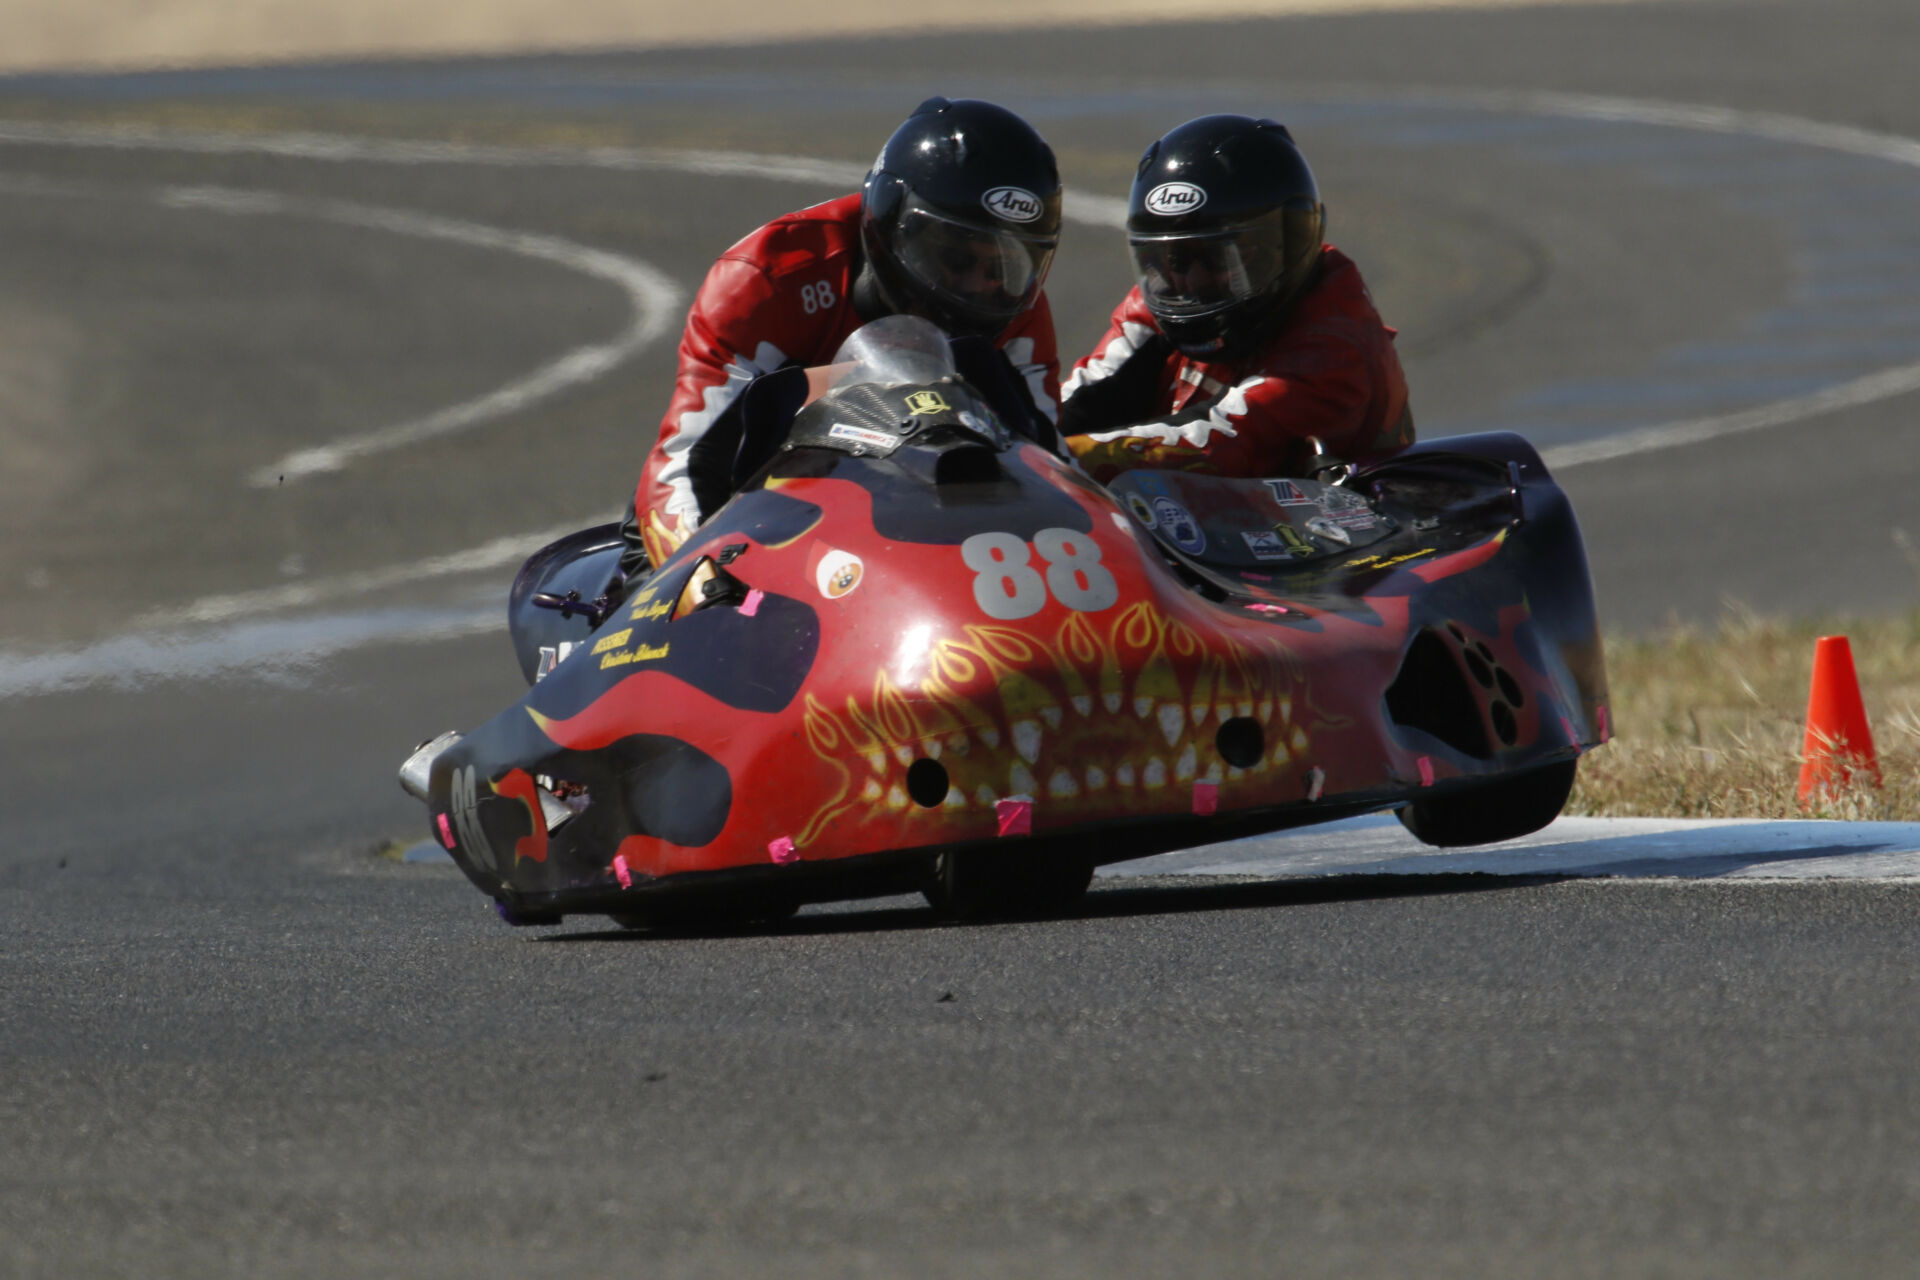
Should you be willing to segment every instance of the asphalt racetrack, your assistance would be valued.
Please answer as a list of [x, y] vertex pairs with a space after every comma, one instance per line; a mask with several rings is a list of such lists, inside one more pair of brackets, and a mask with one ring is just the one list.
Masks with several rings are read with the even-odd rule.
[[[1909, 91], [1920, 17], [1904, 0], [1429, 13], [497, 61], [0, 80], [0, 823], [0, 1275], [98, 1275], [1751, 1276], [1910, 1275], [1920, 1250], [1920, 1007], [1912, 977], [1920, 882], [1852, 837], [1792, 851], [1699, 835], [1661, 866], [1498, 860], [1422, 875], [1340, 832], [1288, 837], [1306, 863], [1231, 852], [1099, 879], [1083, 910], [1060, 922], [943, 927], [912, 899], [808, 911], [785, 929], [662, 939], [582, 921], [510, 931], [452, 867], [402, 858], [426, 825], [392, 773], [414, 741], [489, 716], [519, 691], [500, 604], [512, 567], [548, 534], [605, 518], [623, 503], [667, 394], [680, 316], [712, 257], [765, 218], [848, 190], [897, 119], [932, 91], [992, 97], [1026, 113], [1055, 145], [1077, 203], [1050, 289], [1069, 358], [1087, 349], [1128, 280], [1115, 212], [1142, 144], [1191, 114], [1232, 108], [1287, 120], [1317, 166], [1336, 242], [1360, 260], [1402, 344], [1422, 434], [1516, 428], [1538, 441], [1581, 513], [1604, 620], [1620, 630], [1715, 617], [1728, 597], [1767, 613], [1907, 610], [1920, 586], [1900, 534], [1920, 535], [1920, 104]], [[1778, 880], [1755, 868], [1825, 857], [1836, 872]]]

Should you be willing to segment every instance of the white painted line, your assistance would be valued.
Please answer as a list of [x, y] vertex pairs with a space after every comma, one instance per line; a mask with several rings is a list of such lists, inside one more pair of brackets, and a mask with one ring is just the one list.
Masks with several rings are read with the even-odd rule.
[[[0, 143], [270, 156], [339, 163], [454, 164], [508, 167], [563, 166], [629, 171], [653, 170], [788, 181], [847, 187], [862, 180], [865, 166], [848, 162], [753, 153], [624, 148], [541, 148], [395, 140], [315, 133], [250, 134], [177, 130], [135, 125], [111, 126], [0, 122]], [[1761, 137], [1920, 167], [1920, 141], [1783, 115], [1686, 104], [1549, 93], [1418, 91], [1397, 98], [1462, 102], [1495, 110], [1515, 110]], [[1734, 414], [1665, 424], [1620, 437], [1547, 450], [1548, 465], [1565, 467], [1776, 426], [1920, 389], [1920, 367], [1908, 364], [1834, 388]], [[362, 580], [369, 590], [463, 570], [464, 564], [490, 565], [500, 546], [528, 547], [550, 536], [546, 531], [492, 541], [473, 550], [317, 583], [295, 584], [237, 596], [213, 597], [151, 620], [157, 623], [247, 614], [341, 598]], [[1068, 192], [1067, 214], [1082, 222], [1109, 227], [1124, 226], [1125, 200]], [[455, 415], [492, 397], [442, 412]]]
[[[856, 162], [764, 153], [616, 147], [562, 148], [399, 140], [316, 133], [253, 134], [178, 130], [138, 125], [83, 125], [25, 122], [0, 122], [0, 143], [163, 151], [223, 155], [246, 154], [338, 163], [447, 164], [502, 167], [568, 167], [630, 172], [658, 171], [857, 188], [863, 183], [868, 166]], [[1126, 200], [1068, 191], [1064, 206], [1065, 217], [1104, 228], [1124, 228]]]
[[375, 643], [408, 644], [444, 641], [474, 635], [497, 635], [501, 629], [501, 611], [497, 603], [481, 609], [391, 609], [312, 618], [263, 620], [189, 634], [136, 633], [118, 636], [71, 651], [25, 653], [0, 651], [0, 699], [64, 693], [91, 686], [131, 692], [184, 681], [220, 678], [252, 680], [275, 684], [307, 684], [322, 661]]
[[330, 603], [452, 575], [492, 571], [517, 566], [540, 547], [596, 522], [590, 520], [498, 538], [460, 552], [424, 558], [408, 563], [285, 584], [257, 590], [204, 597], [186, 605], [150, 613], [135, 621], [136, 632], [149, 635], [181, 628], [227, 623], [272, 613]]
[[1885, 370], [1822, 391], [1728, 414], [1661, 424], [1542, 450], [1542, 460], [1553, 470], [1703, 442], [1724, 436], [1785, 425], [1892, 398], [1920, 390], [1920, 362]]
[[1823, 879], [1920, 881], [1920, 823], [1857, 823], [1810, 821], [1561, 818], [1542, 831], [1517, 840], [1469, 849], [1437, 849], [1421, 844], [1390, 815], [1371, 816], [1167, 854], [1100, 869], [1103, 876], [1245, 876], [1303, 878], [1351, 876], [1462, 875], [1794, 880]]
[[301, 199], [272, 192], [211, 187], [167, 187], [155, 194], [166, 207], [240, 216], [278, 215], [310, 218], [402, 235], [435, 239], [542, 260], [607, 281], [625, 291], [632, 311], [629, 326], [610, 341], [578, 347], [527, 375], [480, 397], [419, 417], [296, 452], [249, 474], [248, 484], [263, 488], [341, 469], [357, 459], [430, 440], [515, 414], [566, 390], [598, 378], [666, 334], [677, 321], [681, 293], [669, 278], [645, 262], [548, 235], [506, 230], [437, 215], [330, 200]]
[[[633, 171], [658, 170], [850, 186], [861, 182], [865, 168], [853, 163], [764, 154], [605, 147], [574, 150], [374, 139], [321, 133], [249, 134], [168, 130], [138, 125], [101, 126], [17, 122], [0, 124], [0, 143], [191, 151], [214, 154], [260, 154], [331, 162], [440, 163], [509, 166], [563, 165]], [[1402, 102], [1435, 101], [1483, 108], [1746, 136], [1850, 154], [1920, 168], [1920, 140], [1782, 114], [1693, 104], [1542, 92], [1412, 90], [1379, 96]], [[1542, 454], [1549, 467], [1564, 468], [1687, 445], [1728, 435], [1780, 426], [1910, 393], [1920, 387], [1920, 363], [1889, 369], [1836, 387], [1739, 412], [1656, 425], [1604, 440], [1556, 447]], [[1077, 221], [1110, 228], [1124, 226], [1125, 200], [1068, 193], [1065, 212]]]

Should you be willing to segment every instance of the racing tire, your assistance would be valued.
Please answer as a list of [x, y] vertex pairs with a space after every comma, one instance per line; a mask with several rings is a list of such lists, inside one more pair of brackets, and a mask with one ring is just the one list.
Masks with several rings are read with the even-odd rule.
[[1516, 838], [1543, 828], [1559, 815], [1571, 791], [1577, 770], [1577, 760], [1566, 760], [1449, 795], [1413, 802], [1395, 811], [1400, 821], [1416, 838], [1429, 845], [1444, 847], [1473, 846]]
[[1030, 849], [951, 851], [940, 854], [923, 893], [937, 915], [956, 920], [1043, 918], [1062, 914], [1078, 902], [1090, 885], [1095, 865], [1090, 855], [1051, 853], [1037, 857]]
[[802, 904], [797, 899], [781, 895], [729, 895], [722, 897], [670, 900], [638, 909], [608, 915], [621, 928], [676, 934], [718, 932], [783, 923], [797, 914]]

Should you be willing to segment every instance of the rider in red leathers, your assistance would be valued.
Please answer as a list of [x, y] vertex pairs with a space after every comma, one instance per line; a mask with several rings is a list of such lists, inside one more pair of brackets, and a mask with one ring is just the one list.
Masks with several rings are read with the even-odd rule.
[[1142, 159], [1130, 198], [1128, 232], [1139, 283], [1116, 308], [1108, 332], [1067, 381], [1059, 429], [1082, 466], [1103, 483], [1124, 470], [1142, 467], [1191, 470], [1238, 477], [1308, 475], [1323, 457], [1352, 462], [1405, 447], [1415, 439], [1405, 380], [1392, 340], [1353, 261], [1322, 240], [1324, 212], [1313, 176], [1286, 129], [1272, 121], [1220, 114], [1188, 122], [1153, 144]]
[[854, 329], [883, 315], [906, 313], [924, 316], [952, 334], [990, 338], [1012, 367], [1009, 381], [1028, 402], [1030, 432], [1051, 444], [1060, 379], [1052, 317], [1042, 285], [1059, 237], [1061, 193], [1053, 152], [1032, 128], [1010, 112], [986, 102], [934, 98], [922, 104], [887, 141], [860, 192], [787, 215], [752, 233], [728, 250], [711, 269], [691, 308], [681, 343], [676, 387], [622, 529], [627, 545], [621, 564], [628, 577], [666, 558], [731, 495], [734, 457], [742, 439], [742, 395], [754, 379], [789, 367], [825, 364]]

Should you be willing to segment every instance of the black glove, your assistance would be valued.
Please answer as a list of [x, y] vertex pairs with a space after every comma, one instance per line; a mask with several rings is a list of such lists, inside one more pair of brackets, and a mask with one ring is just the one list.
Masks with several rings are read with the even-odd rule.
[[1112, 375], [1080, 386], [1061, 406], [1059, 431], [1065, 437], [1128, 427], [1155, 418], [1154, 406], [1159, 390], [1160, 375], [1176, 350], [1164, 336], [1155, 331], [1135, 349]]

